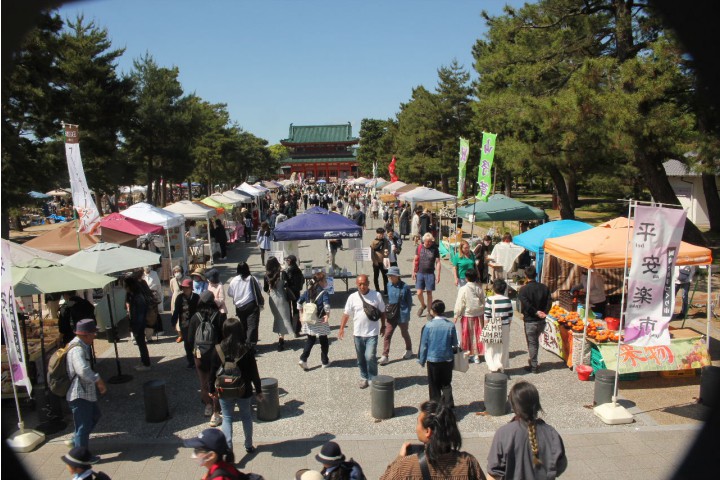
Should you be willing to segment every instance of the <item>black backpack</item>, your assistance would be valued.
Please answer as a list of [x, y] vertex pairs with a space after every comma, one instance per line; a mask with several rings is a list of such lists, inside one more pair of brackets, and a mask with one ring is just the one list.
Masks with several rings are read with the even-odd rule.
[[231, 361], [226, 357], [219, 344], [215, 347], [221, 361], [221, 366], [218, 368], [215, 385], [219, 398], [236, 398], [241, 397], [245, 394], [246, 388], [246, 383], [242, 375], [242, 371], [238, 365], [239, 360]]
[[198, 311], [195, 315], [200, 315], [200, 322], [195, 332], [194, 342], [194, 346], [200, 351], [201, 355], [204, 355], [212, 350], [217, 344], [215, 327], [213, 323], [219, 312], [214, 312], [208, 319]]

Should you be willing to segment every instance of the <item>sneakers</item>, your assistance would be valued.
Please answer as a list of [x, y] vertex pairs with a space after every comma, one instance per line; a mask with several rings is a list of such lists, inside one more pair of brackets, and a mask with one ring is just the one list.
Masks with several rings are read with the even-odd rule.
[[149, 366], [144, 365], [140, 364], [142, 365], [137, 365], [134, 367], [135, 371], [140, 372], [146, 372], [151, 370], [151, 367]]
[[389, 361], [388, 356], [382, 355], [379, 361], [380, 366], [381, 365], [387, 365]]
[[414, 356], [413, 352], [411, 350], [407, 350], [405, 354], [404, 354], [402, 358], [406, 360], [408, 359], [412, 359]]
[[300, 360], [299, 359], [298, 365], [305, 371], [309, 370], [308, 369], [308, 367], [307, 362]]
[[207, 404], [205, 405], [204, 416], [209, 417], [211, 417], [213, 414], [213, 408], [212, 404]]
[[368, 388], [369, 385], [368, 380], [364, 379], [361, 379], [358, 385], [360, 389], [363, 389]]
[[320, 365], [322, 366], [320, 367], [324, 369], [327, 368], [330, 366], [330, 362], [329, 362], [325, 364]]
[[75, 446], [73, 437], [69, 439], [65, 440], [64, 439], [63, 444], [66, 446], [70, 448], [72, 448]]
[[223, 421], [222, 416], [218, 414], [213, 414], [210, 423], [209, 422], [210, 427], [217, 427], [221, 425]]

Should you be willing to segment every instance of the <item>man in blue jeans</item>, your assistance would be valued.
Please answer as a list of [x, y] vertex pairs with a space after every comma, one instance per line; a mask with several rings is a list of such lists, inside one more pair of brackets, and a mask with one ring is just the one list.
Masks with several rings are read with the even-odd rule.
[[88, 447], [90, 434], [100, 417], [100, 411], [97, 404], [99, 394], [105, 394], [106, 386], [100, 375], [91, 369], [91, 348], [97, 332], [96, 323], [91, 319], [83, 319], [78, 322], [74, 332], [76, 336], [67, 346], [68, 350], [66, 359], [68, 375], [73, 381], [66, 395], [73, 417], [75, 428], [73, 443], [75, 447]]
[[[358, 363], [361, 379], [359, 385], [361, 389], [367, 388], [369, 384], [378, 372], [378, 362], [376, 357], [378, 340], [378, 335], [384, 335], [386, 319], [385, 312], [385, 305], [379, 292], [370, 290], [368, 276], [361, 273], [356, 280], [358, 291], [349, 296], [345, 306], [338, 334], [340, 340], [344, 339], [344, 331], [349, 318], [353, 317], [353, 332]], [[370, 319], [365, 311], [365, 307], [378, 309], [380, 314], [378, 318], [374, 320]]]

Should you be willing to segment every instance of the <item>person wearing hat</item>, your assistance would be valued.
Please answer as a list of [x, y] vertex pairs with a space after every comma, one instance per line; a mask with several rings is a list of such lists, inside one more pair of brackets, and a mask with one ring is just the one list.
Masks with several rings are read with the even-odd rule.
[[214, 428], [210, 428], [204, 430], [196, 437], [183, 441], [185, 447], [193, 448], [192, 458], [196, 459], [199, 465], [206, 468], [208, 472], [204, 478], [212, 478], [218, 480], [236, 480], [250, 478], [242, 473], [233, 465], [234, 461], [234, 455], [232, 451], [229, 447], [225, 436], [222, 431]]
[[75, 427], [73, 441], [75, 447], [88, 447], [90, 434], [101, 416], [98, 404], [98, 394], [103, 395], [107, 390], [105, 383], [97, 372], [92, 370], [91, 363], [92, 347], [97, 331], [95, 321], [91, 319], [83, 319], [78, 322], [75, 329], [75, 338], [68, 344], [66, 357], [68, 376], [73, 379], [65, 397], [71, 410]]
[[406, 350], [403, 359], [409, 359], [413, 357], [412, 348], [412, 342], [408, 330], [411, 311], [413, 305], [412, 294], [408, 285], [400, 279], [400, 269], [396, 266], [391, 266], [388, 270], [388, 276], [390, 280], [388, 287], [388, 302], [386, 306], [386, 319], [383, 352], [379, 362], [380, 365], [386, 365], [389, 360], [389, 354], [392, 336], [398, 326], [405, 343]]
[[342, 452], [340, 447], [336, 442], [330, 441], [323, 445], [319, 454], [314, 458], [324, 466], [321, 472], [324, 479], [329, 480], [354, 480], [365, 479], [365, 476], [360, 465], [352, 459], [345, 461], [345, 456]]
[[74, 447], [66, 454], [60, 458], [67, 466], [68, 471], [73, 475], [73, 480], [87, 479], [100, 480], [110, 480], [109, 476], [103, 472], [94, 472], [91, 466], [99, 461], [99, 457], [95, 456], [85, 447]]
[[208, 283], [205, 274], [205, 268], [199, 267], [194, 270], [191, 274], [193, 285], [193, 292], [199, 295], [200, 294], [208, 289]]
[[296, 480], [324, 480], [325, 477], [319, 472], [314, 470], [306, 469], [301, 469], [296, 472], [295, 477]]
[[176, 299], [173, 309], [172, 323], [180, 334], [185, 348], [187, 364], [187, 368], [195, 368], [195, 364], [192, 353], [192, 346], [193, 342], [189, 340], [189, 321], [196, 312], [199, 300], [199, 295], [193, 292], [193, 281], [187, 278], [182, 280], [180, 285], [182, 292]]
[[[218, 401], [210, 396], [209, 385], [211, 373], [211, 365], [214, 348], [220, 342], [222, 329], [222, 318], [214, 299], [214, 294], [209, 290], [200, 294], [196, 313], [191, 317], [188, 328], [187, 342], [191, 344], [192, 354], [199, 380], [201, 400], [205, 407], [204, 413], [205, 417], [211, 417], [210, 426], [215, 427], [222, 423], [221, 409]], [[200, 345], [196, 342], [198, 329], [204, 322], [208, 322], [212, 329], [215, 345]]]

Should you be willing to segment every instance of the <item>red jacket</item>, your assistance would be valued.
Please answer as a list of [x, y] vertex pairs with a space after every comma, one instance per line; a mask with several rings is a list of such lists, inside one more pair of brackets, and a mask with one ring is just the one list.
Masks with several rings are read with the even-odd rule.
[[[203, 478], [203, 480], [211, 478], [219, 480], [238, 480], [248, 478], [242, 474], [232, 465], [226, 462], [222, 461], [218, 461], [210, 467], [207, 474]], [[217, 470], [221, 470], [227, 473], [225, 474], [220, 474], [213, 477], [213, 473]]]

